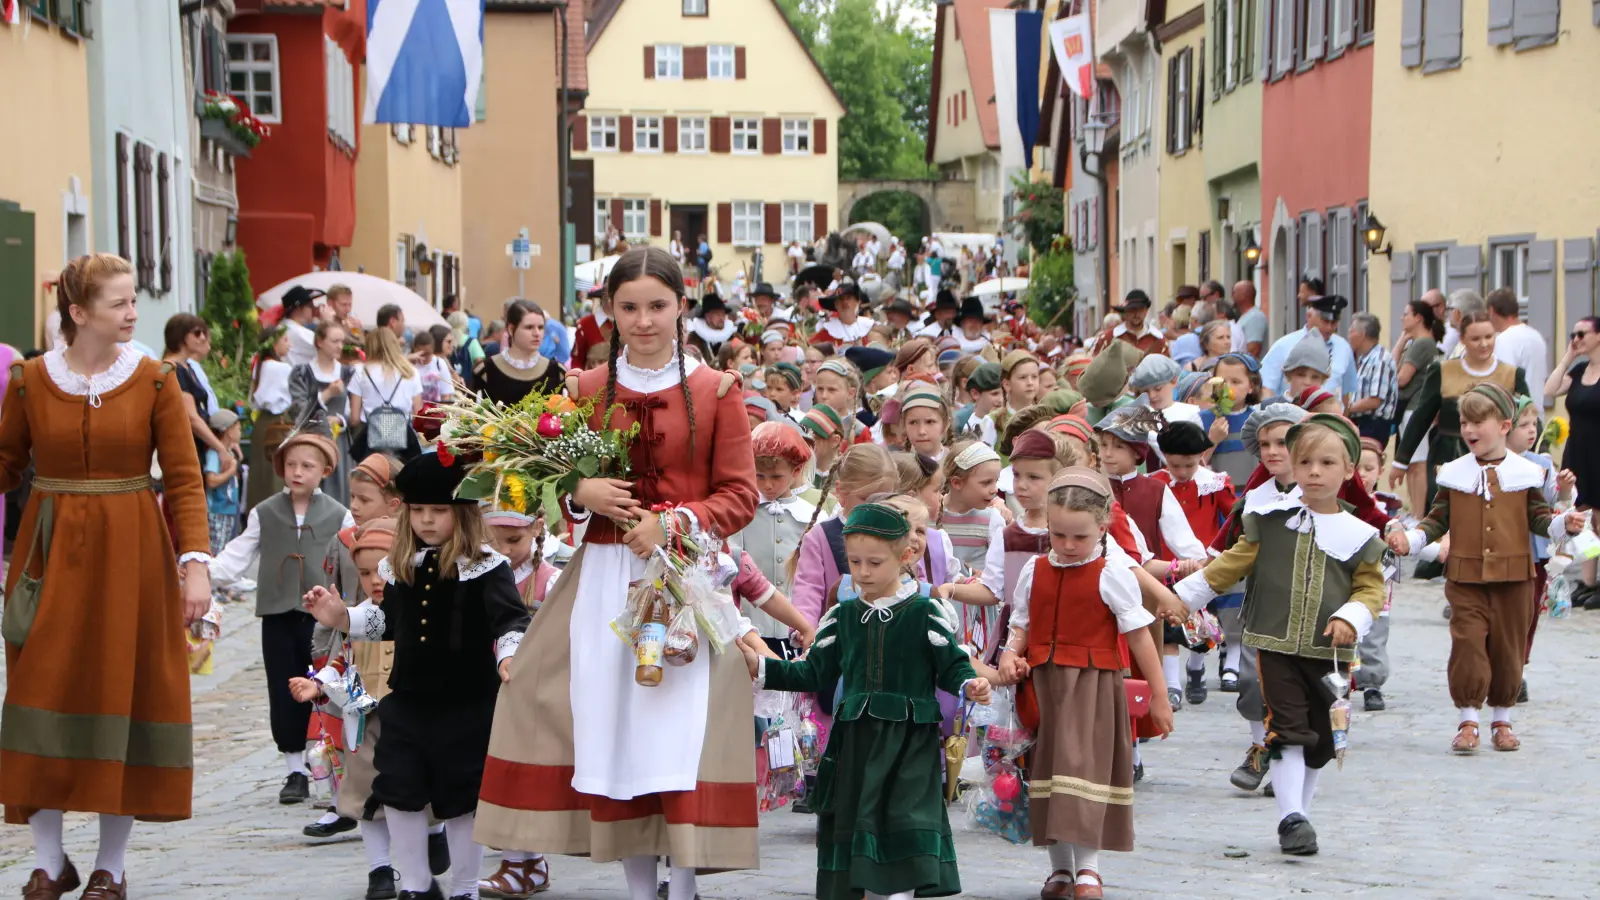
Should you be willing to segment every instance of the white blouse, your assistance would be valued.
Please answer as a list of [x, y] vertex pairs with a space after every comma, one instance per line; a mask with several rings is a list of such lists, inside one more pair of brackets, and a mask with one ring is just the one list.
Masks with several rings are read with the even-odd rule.
[[[1101, 600], [1117, 619], [1119, 632], [1126, 634], [1148, 626], [1155, 621], [1154, 616], [1143, 607], [1138, 581], [1131, 571], [1132, 561], [1118, 545], [1107, 539], [1107, 562], [1100, 575], [1099, 594]], [[1027, 562], [1019, 575], [1012, 597], [1007, 600], [1010, 611], [1010, 627], [1027, 630], [1030, 619], [1030, 601], [1036, 564], [1040, 557], [1036, 556]], [[1100, 558], [1101, 552], [1097, 547], [1092, 556], [1080, 562], [1070, 563], [1060, 561], [1053, 551], [1047, 555], [1050, 565], [1059, 568], [1071, 568], [1080, 566]]]
[[252, 396], [252, 404], [258, 409], [273, 415], [281, 415], [292, 403], [289, 386], [289, 378], [293, 368], [288, 363], [277, 360], [265, 360], [260, 364], [257, 387]]

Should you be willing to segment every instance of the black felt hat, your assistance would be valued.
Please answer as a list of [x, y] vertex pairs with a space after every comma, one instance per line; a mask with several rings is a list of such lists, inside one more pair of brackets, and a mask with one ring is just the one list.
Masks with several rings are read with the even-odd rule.
[[835, 312], [838, 299], [842, 297], [854, 297], [864, 307], [868, 303], [861, 293], [859, 287], [853, 279], [843, 279], [833, 293], [822, 296], [819, 301], [823, 309]]
[[758, 282], [750, 293], [750, 297], [759, 297], [763, 296], [777, 299], [779, 296], [770, 283], [764, 282]]
[[881, 309], [882, 313], [886, 316], [891, 313], [899, 313], [905, 316], [909, 321], [915, 318], [915, 311], [907, 299], [903, 297], [896, 297], [888, 304]]
[[708, 312], [717, 311], [727, 312], [728, 308], [718, 293], [712, 292], [702, 297], [695, 315], [703, 319]]
[[961, 308], [961, 303], [949, 289], [940, 289], [937, 294], [933, 310], [936, 311], [944, 310], [959, 311]]
[[1168, 424], [1160, 433], [1156, 443], [1163, 454], [1196, 455], [1203, 453], [1213, 446], [1206, 433], [1199, 425], [1189, 421], [1178, 421]]
[[476, 504], [477, 500], [460, 499], [455, 496], [455, 492], [468, 473], [468, 466], [462, 461], [452, 459], [453, 465], [446, 465], [439, 452], [424, 453], [407, 463], [395, 480], [395, 486], [405, 504], [431, 506]]
[[300, 307], [313, 305], [316, 299], [325, 296], [325, 292], [317, 289], [308, 288], [301, 285], [295, 285], [286, 291], [281, 300], [284, 315], [288, 315]]
[[1150, 298], [1145, 292], [1139, 289], [1134, 289], [1127, 294], [1121, 308], [1125, 310], [1139, 308], [1149, 309], [1152, 305]]
[[990, 320], [990, 315], [984, 306], [982, 300], [976, 296], [968, 296], [962, 302], [957, 322], [970, 318], [978, 318], [985, 321]]

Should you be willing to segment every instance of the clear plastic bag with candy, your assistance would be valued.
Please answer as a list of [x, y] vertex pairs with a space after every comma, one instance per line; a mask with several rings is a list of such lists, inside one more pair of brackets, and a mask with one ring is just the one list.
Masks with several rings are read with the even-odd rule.
[[1201, 609], [1193, 614], [1182, 626], [1185, 647], [1196, 653], [1207, 653], [1220, 645], [1223, 639], [1221, 626], [1217, 618], [1209, 610]]
[[991, 832], [1014, 844], [1022, 844], [1031, 840], [1026, 784], [1018, 759], [1033, 742], [1033, 736], [1017, 719], [1012, 688], [1000, 688], [995, 691], [992, 705], [996, 711], [994, 722], [983, 727], [983, 773], [981, 781], [965, 793], [970, 824]]
[[700, 648], [698, 632], [693, 611], [687, 607], [680, 607], [674, 612], [667, 628], [664, 646], [664, 662], [670, 666], [684, 666], [692, 663], [697, 656]]
[[1573, 558], [1557, 553], [1545, 565], [1549, 576], [1546, 587], [1546, 593], [1541, 608], [1547, 611], [1552, 618], [1564, 618], [1571, 614], [1572, 599], [1575, 588], [1574, 578], [1578, 572], [1573, 568]]

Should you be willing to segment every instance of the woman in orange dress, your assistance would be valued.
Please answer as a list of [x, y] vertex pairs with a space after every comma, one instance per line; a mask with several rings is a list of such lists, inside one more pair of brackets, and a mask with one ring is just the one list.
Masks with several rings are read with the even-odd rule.
[[[124, 857], [133, 820], [174, 821], [191, 816], [192, 737], [185, 627], [207, 611], [210, 593], [207, 517], [201, 472], [182, 396], [171, 366], [150, 360], [129, 345], [138, 313], [130, 264], [108, 253], [69, 262], [57, 287], [65, 346], [13, 368], [0, 417], [0, 492], [15, 489], [31, 459], [37, 471], [6, 582], [6, 685], [0, 727], [0, 797], [6, 823], [31, 825], [37, 862], [23, 895], [31, 900], [55, 900], [81, 883], [62, 846], [62, 811], [99, 812], [100, 849], [83, 898], [117, 900], [126, 896]], [[179, 537], [177, 559], [149, 478], [152, 453], [161, 465], [166, 500]], [[18, 589], [22, 573], [42, 579], [35, 612]]]

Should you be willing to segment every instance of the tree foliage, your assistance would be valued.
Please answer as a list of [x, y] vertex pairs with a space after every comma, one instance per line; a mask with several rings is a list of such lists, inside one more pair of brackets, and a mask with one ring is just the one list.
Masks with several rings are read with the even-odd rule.
[[1030, 265], [1027, 304], [1028, 313], [1041, 327], [1064, 322], [1070, 325], [1071, 310], [1075, 296], [1073, 247], [1068, 239], [1058, 237], [1036, 252]]
[[213, 261], [202, 316], [209, 324], [212, 337], [212, 352], [202, 363], [221, 406], [232, 407], [248, 399], [250, 376], [250, 360], [258, 349], [261, 333], [248, 268], [243, 251], [218, 254]]
[[1056, 237], [1064, 231], [1065, 223], [1064, 193], [1046, 180], [1030, 181], [1026, 173], [1020, 173], [1013, 177], [1012, 192], [1016, 199], [1015, 212], [1008, 223], [1021, 229], [1026, 237], [1026, 243], [1037, 254], [1048, 253]]

